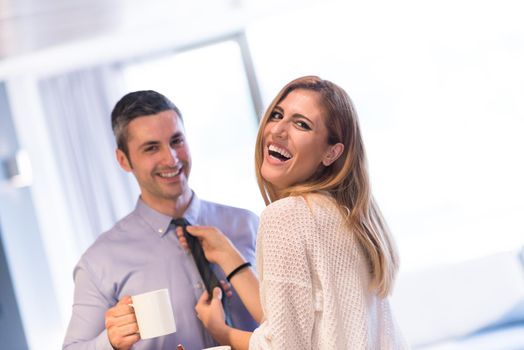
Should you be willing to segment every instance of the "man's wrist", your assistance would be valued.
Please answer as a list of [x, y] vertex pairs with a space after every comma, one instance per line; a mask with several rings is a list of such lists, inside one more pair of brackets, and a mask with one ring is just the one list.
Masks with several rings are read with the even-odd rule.
[[110, 341], [109, 336], [107, 332], [107, 329], [104, 329], [102, 333], [99, 334], [95, 341], [95, 348], [98, 349], [109, 350], [113, 350], [115, 349], [112, 345]]

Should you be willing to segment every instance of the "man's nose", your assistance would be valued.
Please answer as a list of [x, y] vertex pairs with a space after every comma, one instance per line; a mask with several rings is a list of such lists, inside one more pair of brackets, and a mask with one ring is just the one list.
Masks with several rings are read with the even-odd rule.
[[168, 147], [164, 150], [163, 155], [163, 159], [166, 164], [172, 166], [176, 165], [178, 162], [178, 158], [177, 151], [174, 149], [170, 147]]

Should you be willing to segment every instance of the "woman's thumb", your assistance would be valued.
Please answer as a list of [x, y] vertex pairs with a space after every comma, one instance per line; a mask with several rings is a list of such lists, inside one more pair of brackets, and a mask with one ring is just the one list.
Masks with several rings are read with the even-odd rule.
[[222, 291], [219, 287], [215, 287], [213, 291], [213, 299], [217, 299], [220, 300], [222, 299]]

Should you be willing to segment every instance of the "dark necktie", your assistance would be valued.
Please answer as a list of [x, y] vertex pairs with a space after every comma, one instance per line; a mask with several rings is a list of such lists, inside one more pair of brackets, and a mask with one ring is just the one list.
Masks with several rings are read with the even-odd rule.
[[172, 221], [174, 225], [182, 227], [184, 236], [186, 240], [200, 275], [203, 281], [209, 296], [208, 302], [212, 297], [214, 288], [219, 287], [222, 292], [222, 302], [224, 310], [226, 323], [230, 326], [232, 325], [228, 304], [226, 302], [227, 297], [217, 277], [211, 268], [210, 263], [205, 256], [203, 249], [198, 239], [187, 232], [186, 227], [191, 224], [184, 218], [179, 218]]

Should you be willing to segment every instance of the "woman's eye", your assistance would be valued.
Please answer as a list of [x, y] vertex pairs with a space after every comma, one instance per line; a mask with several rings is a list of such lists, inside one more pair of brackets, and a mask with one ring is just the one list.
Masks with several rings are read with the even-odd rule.
[[282, 114], [278, 112], [273, 112], [270, 116], [269, 120], [278, 120], [283, 118]]
[[297, 120], [296, 125], [303, 129], [307, 130], [311, 130], [311, 127], [306, 123], [302, 121], [298, 121]]

